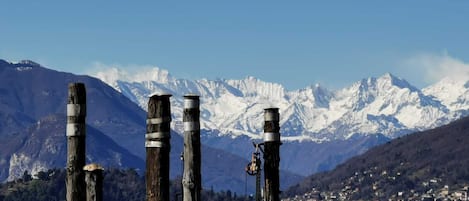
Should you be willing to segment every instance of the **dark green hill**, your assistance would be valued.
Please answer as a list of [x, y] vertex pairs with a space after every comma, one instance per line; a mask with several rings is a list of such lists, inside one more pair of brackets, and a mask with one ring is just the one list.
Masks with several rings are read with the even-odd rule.
[[[66, 186], [64, 185], [66, 173], [64, 169], [51, 169], [47, 171], [40, 172], [36, 175], [31, 175], [26, 171], [21, 178], [4, 184], [0, 183], [0, 201], [54, 201], [65, 200]], [[134, 169], [112, 169], [104, 170], [103, 191], [103, 201], [141, 201], [145, 200], [145, 184], [144, 177], [139, 175]], [[205, 189], [201, 191], [202, 200], [207, 201], [249, 201], [254, 199], [243, 196], [237, 196], [237, 194], [231, 191], [215, 191], [212, 189]], [[181, 200], [181, 192], [180, 177], [175, 180], [171, 181], [171, 193], [170, 201]]]
[[296, 195], [302, 195], [321, 194], [323, 198], [332, 195], [337, 197], [341, 196], [347, 200], [362, 200], [381, 199], [393, 197], [400, 195], [406, 199], [441, 196], [445, 186], [449, 187], [449, 192], [454, 192], [469, 184], [469, 118], [464, 118], [447, 125], [426, 131], [407, 135], [371, 149], [362, 155], [351, 158], [331, 171], [312, 175], [299, 184], [295, 185], [285, 192], [284, 196], [292, 198]]

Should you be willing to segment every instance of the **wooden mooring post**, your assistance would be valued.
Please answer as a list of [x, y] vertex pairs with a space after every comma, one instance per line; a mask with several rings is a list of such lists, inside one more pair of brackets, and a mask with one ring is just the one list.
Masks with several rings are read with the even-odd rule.
[[86, 154], [85, 151], [85, 144], [86, 126], [85, 122], [86, 114], [86, 94], [85, 85], [82, 83], [70, 83], [68, 87], [67, 121], [66, 131], [67, 141], [67, 164], [66, 187], [66, 201], [81, 201], [85, 200], [85, 177], [83, 169], [85, 165]]
[[145, 175], [146, 183], [146, 201], [170, 201], [170, 191], [169, 187], [170, 183], [169, 177], [170, 163], [170, 124], [171, 120], [170, 99], [171, 95], [154, 95], [150, 97], [148, 104], [147, 131], [145, 144], [146, 150], [146, 171]]
[[103, 170], [104, 170], [100, 165], [93, 163], [88, 165], [87, 165], [82, 169], [85, 171], [86, 193], [86, 201], [102, 201], [103, 199]]
[[279, 112], [279, 108], [266, 108], [264, 115], [264, 174], [265, 180], [264, 201], [280, 201], [279, 196], [280, 192], [279, 187], [279, 163], [280, 161], [279, 150], [281, 143], [280, 139]]
[[183, 154], [184, 166], [184, 170], [182, 183], [183, 189], [183, 201], [201, 201], [200, 193], [201, 189], [201, 160], [200, 137], [200, 121], [199, 96], [195, 95], [185, 95], [184, 98], [184, 111], [183, 115], [184, 133], [184, 150]]

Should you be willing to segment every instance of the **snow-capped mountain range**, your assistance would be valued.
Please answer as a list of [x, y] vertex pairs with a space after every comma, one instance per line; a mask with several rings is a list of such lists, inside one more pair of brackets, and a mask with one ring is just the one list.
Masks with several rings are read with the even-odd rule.
[[220, 79], [216, 80], [201, 79], [197, 80], [179, 79], [173, 78], [167, 70], [156, 68], [129, 76], [124, 71], [113, 68], [93, 75], [110, 85], [146, 110], [148, 98], [151, 94], [160, 93], [168, 93], [173, 95], [172, 99], [173, 127], [178, 131], [182, 131], [183, 94], [200, 94], [201, 106], [201, 128], [209, 130], [216, 130], [223, 135], [235, 137], [242, 135], [246, 135], [254, 139], [262, 138], [263, 129], [263, 112], [266, 107], [278, 107], [280, 111], [282, 140], [309, 140], [320, 142], [341, 139], [347, 139], [357, 134], [362, 135], [367, 135], [379, 133], [392, 138], [414, 131], [418, 131], [436, 127], [469, 114], [469, 75], [460, 77], [456, 80], [448, 77], [435, 84], [421, 90], [413, 86], [405, 80], [388, 73], [378, 78], [370, 78], [361, 80], [346, 88], [332, 91], [318, 84], [297, 90], [288, 91], [281, 84], [265, 82], [250, 76], [241, 80]]

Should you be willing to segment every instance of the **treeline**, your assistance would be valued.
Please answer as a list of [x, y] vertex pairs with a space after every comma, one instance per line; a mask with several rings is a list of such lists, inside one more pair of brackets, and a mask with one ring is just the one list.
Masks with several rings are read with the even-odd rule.
[[[65, 200], [66, 189], [65, 185], [66, 169], [51, 169], [51, 170], [40, 172], [33, 177], [29, 172], [25, 171], [22, 177], [14, 181], [0, 184], [0, 201], [60, 201]], [[119, 170], [121, 169], [109, 169], [104, 172], [104, 179], [103, 200], [108, 201], [145, 201], [145, 184], [144, 177], [139, 175], [135, 170], [131, 169]], [[254, 199], [251, 197], [237, 196], [236, 193], [232, 193], [230, 190], [218, 192], [214, 192], [213, 189], [202, 190], [202, 200], [211, 201], [249, 201]], [[176, 179], [171, 182], [171, 201], [182, 200], [180, 179]]]

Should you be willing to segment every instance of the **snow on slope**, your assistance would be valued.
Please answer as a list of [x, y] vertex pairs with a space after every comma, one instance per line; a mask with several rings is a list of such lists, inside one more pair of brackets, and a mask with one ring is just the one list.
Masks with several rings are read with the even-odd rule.
[[454, 111], [461, 110], [469, 110], [469, 75], [462, 77], [448, 77], [444, 78], [440, 81], [435, 84], [428, 87], [422, 90], [426, 95], [433, 96], [443, 104], [447, 106], [450, 110]]
[[[155, 68], [148, 72], [143, 72], [129, 77], [125, 72], [115, 69], [98, 73], [95, 76], [106, 82], [145, 109], [150, 94], [159, 93], [169, 93], [173, 95], [172, 100], [173, 126], [177, 131], [182, 131], [182, 112], [183, 94], [197, 94], [201, 96], [201, 126], [206, 129], [213, 130], [218, 130], [225, 135], [237, 136], [246, 135], [252, 138], [260, 138], [262, 133], [264, 107], [280, 107], [281, 121], [281, 132], [284, 140], [302, 140], [307, 139], [320, 142], [336, 139], [347, 139], [356, 134], [366, 135], [380, 133], [390, 137], [394, 137], [414, 131], [432, 128], [456, 119], [455, 111], [469, 110], [469, 102], [467, 90], [469, 84], [463, 85], [466, 93], [461, 96], [460, 91], [450, 91], [452, 99], [436, 100], [446, 95], [437, 93], [444, 87], [452, 87], [444, 83], [438, 88], [427, 88], [424, 93], [406, 81], [390, 74], [386, 74], [378, 78], [370, 78], [359, 81], [346, 88], [332, 92], [318, 84], [294, 91], [287, 91], [280, 84], [265, 82], [253, 77], [248, 77], [241, 80], [227, 80], [223, 79], [213, 80], [202, 79], [198, 80], [175, 79], [165, 70]], [[457, 104], [452, 100], [457, 96]]]

